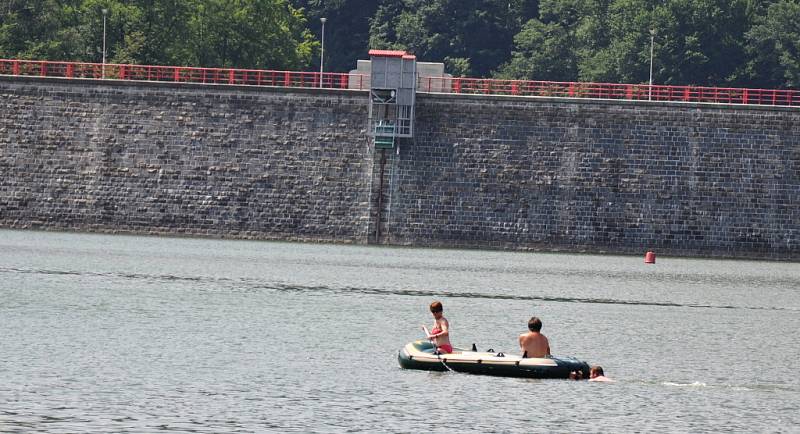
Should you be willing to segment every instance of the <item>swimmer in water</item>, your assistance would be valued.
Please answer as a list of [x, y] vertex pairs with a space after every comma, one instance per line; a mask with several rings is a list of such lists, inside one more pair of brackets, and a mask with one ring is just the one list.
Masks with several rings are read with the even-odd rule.
[[590, 379], [587, 381], [594, 382], [613, 382], [614, 380], [604, 376], [604, 372], [602, 367], [595, 365], [590, 368]]

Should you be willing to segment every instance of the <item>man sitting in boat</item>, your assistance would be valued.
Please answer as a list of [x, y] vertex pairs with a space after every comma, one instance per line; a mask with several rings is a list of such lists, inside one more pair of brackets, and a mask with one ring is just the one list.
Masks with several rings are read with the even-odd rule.
[[542, 323], [540, 319], [534, 316], [529, 320], [528, 324], [529, 332], [519, 335], [519, 343], [522, 354], [523, 357], [536, 358], [540, 358], [550, 356], [550, 351], [549, 342], [546, 336], [540, 333]]
[[430, 310], [435, 320], [433, 327], [427, 337], [430, 339], [437, 348], [440, 353], [452, 353], [453, 351], [449, 338], [449, 322], [443, 315], [443, 307], [442, 303], [438, 301], [434, 301], [430, 306]]

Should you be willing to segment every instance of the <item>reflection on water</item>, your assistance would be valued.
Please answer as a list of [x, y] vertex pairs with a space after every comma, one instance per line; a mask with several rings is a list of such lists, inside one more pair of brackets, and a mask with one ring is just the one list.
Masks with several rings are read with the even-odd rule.
[[[800, 380], [793, 373], [800, 348], [794, 332], [800, 325], [800, 265], [791, 263], [661, 258], [656, 266], [647, 266], [637, 257], [444, 250], [0, 231], [0, 432], [234, 432], [453, 431], [563, 432], [598, 431], [791, 431], [799, 424]], [[516, 338], [531, 315], [541, 316], [554, 353], [603, 365], [613, 384], [543, 380], [527, 380], [399, 370], [396, 351], [407, 342], [421, 337], [420, 324], [431, 322], [426, 307], [434, 299], [443, 300], [455, 343], [516, 352]]]

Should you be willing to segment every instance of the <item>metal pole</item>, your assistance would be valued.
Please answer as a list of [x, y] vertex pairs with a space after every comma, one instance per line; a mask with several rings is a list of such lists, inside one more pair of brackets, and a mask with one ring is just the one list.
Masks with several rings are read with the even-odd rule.
[[322, 25], [321, 36], [321, 45], [320, 68], [320, 87], [323, 87], [323, 77], [324, 55], [325, 31], [326, 18], [322, 17], [320, 20]]
[[652, 101], [652, 96], [653, 74], [653, 65], [654, 43], [654, 37], [656, 33], [654, 29], [650, 29], [651, 40], [650, 61], [649, 85], [649, 95], [648, 99]]
[[380, 171], [379, 188], [378, 197], [376, 234], [374, 235], [376, 236], [375, 243], [377, 244], [381, 244], [381, 228], [383, 200], [384, 173], [386, 161], [386, 149], [381, 149]]
[[104, 8], [102, 9], [103, 17], [103, 40], [102, 63], [102, 68], [101, 75], [104, 80], [105, 76], [106, 52], [106, 20], [108, 9]]

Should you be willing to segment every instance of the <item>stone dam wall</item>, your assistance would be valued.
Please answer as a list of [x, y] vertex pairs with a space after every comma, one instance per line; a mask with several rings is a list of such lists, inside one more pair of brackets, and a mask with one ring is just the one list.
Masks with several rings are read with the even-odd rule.
[[641, 253], [650, 248], [661, 254], [800, 260], [800, 109], [716, 105], [426, 94], [418, 94], [415, 139], [400, 141], [398, 152], [375, 150], [366, 134], [367, 96], [366, 92], [0, 77], [0, 227], [150, 234], [179, 234], [240, 238], [557, 251]]

